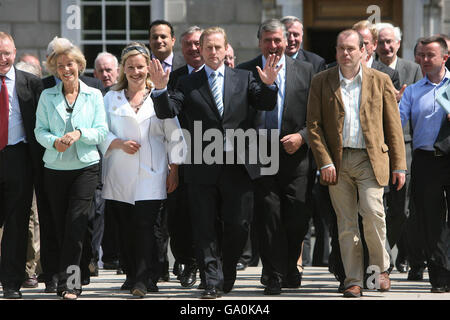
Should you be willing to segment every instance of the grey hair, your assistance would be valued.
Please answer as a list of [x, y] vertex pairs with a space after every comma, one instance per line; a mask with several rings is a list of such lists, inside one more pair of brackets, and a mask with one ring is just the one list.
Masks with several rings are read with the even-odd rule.
[[295, 16], [285, 16], [280, 19], [281, 23], [282, 23], [286, 26], [293, 24], [295, 22], [299, 22], [303, 29], [303, 25], [299, 18]]
[[180, 42], [182, 42], [183, 38], [187, 35], [194, 34], [192, 33], [198, 32], [202, 33], [203, 31], [203, 29], [198, 26], [195, 25], [190, 27], [183, 32], [180, 37]]
[[106, 57], [112, 57], [116, 68], [119, 68], [119, 64], [118, 60], [116, 56], [108, 52], [100, 52], [97, 56], [94, 61], [94, 69], [95, 67], [96, 69], [97, 63], [101, 58]]
[[259, 39], [261, 39], [262, 32], [274, 32], [281, 29], [283, 34], [283, 37], [287, 40], [288, 36], [285, 25], [279, 20], [277, 19], [270, 19], [265, 21], [259, 26], [257, 37]]
[[33, 64], [22, 61], [20, 61], [16, 63], [15, 67], [19, 70], [33, 74], [40, 78], [41, 76], [41, 72], [37, 66]]
[[389, 29], [393, 30], [395, 38], [397, 42], [401, 41], [402, 37], [402, 33], [399, 27], [394, 27], [392, 24], [388, 23], [378, 23], [375, 25], [378, 31], [378, 33], [379, 35], [381, 31], [385, 29]]

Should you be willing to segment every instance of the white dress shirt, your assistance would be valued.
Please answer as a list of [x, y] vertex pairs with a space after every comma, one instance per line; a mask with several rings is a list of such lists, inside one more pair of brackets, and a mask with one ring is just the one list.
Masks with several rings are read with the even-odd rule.
[[362, 67], [361, 66], [358, 74], [351, 80], [346, 79], [342, 74], [339, 68], [340, 93], [344, 104], [345, 113], [343, 131], [343, 147], [365, 149], [365, 143], [361, 126], [359, 114], [361, 101], [362, 77]]

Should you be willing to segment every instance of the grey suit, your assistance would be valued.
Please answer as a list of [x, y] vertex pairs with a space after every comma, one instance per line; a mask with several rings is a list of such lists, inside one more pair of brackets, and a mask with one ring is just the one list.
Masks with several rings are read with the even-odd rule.
[[423, 78], [423, 77], [420, 66], [417, 64], [411, 61], [406, 60], [399, 57], [398, 58], [397, 64], [395, 70], [397, 70], [399, 74], [399, 76], [401, 87], [405, 84], [410, 85], [414, 83]]

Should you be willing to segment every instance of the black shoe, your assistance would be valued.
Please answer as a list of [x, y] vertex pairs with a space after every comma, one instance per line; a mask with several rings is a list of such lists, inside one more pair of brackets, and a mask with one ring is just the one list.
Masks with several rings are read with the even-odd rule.
[[299, 273], [295, 273], [297, 274], [289, 274], [282, 282], [282, 287], [285, 288], [299, 288], [301, 285], [301, 277]]
[[202, 279], [201, 281], [197, 288], [199, 290], [204, 290], [206, 287], [206, 285], [204, 281]]
[[345, 289], [345, 287], [344, 282], [340, 282], [338, 289], [338, 293], [344, 293]]
[[221, 296], [220, 291], [213, 287], [207, 287], [203, 292], [200, 298], [203, 299], [213, 299], [220, 298]]
[[177, 276], [177, 280], [180, 280], [180, 278], [186, 266], [185, 264], [178, 263], [176, 260], [173, 267], [173, 269], [172, 273], [176, 276]]
[[86, 286], [84, 285], [89, 285], [90, 283], [90, 277], [86, 277], [86, 278], [81, 279], [81, 285]]
[[265, 286], [269, 285], [268, 284], [268, 282], [269, 278], [268, 275], [264, 274], [262, 274], [260, 279], [260, 283]]
[[131, 294], [134, 296], [139, 297], [141, 298], [145, 296], [147, 292], [147, 287], [141, 283], [136, 283], [131, 290]]
[[248, 266], [244, 263], [240, 262], [238, 262], [236, 266], [236, 270], [238, 271], [242, 271], [246, 269], [247, 267]]
[[108, 270], [117, 270], [120, 266], [119, 261], [112, 261], [110, 262], [103, 262], [103, 269]]
[[409, 270], [407, 279], [411, 281], [418, 281], [423, 280], [424, 267], [413, 267]]
[[396, 267], [397, 271], [399, 271], [401, 273], [407, 273], [408, 271], [408, 262], [406, 261], [403, 261], [396, 263]]
[[150, 280], [147, 287], [147, 292], [151, 293], [155, 293], [159, 292], [159, 289], [156, 283], [155, 283], [151, 280]]
[[120, 289], [121, 290], [127, 290], [127, 291], [132, 289], [134, 284], [134, 281], [128, 278], [127, 277], [125, 281], [122, 285]]
[[20, 291], [21, 290], [8, 288], [3, 288], [3, 298], [6, 299], [18, 299], [22, 298], [22, 295]]
[[196, 282], [197, 278], [196, 273], [197, 275], [197, 267], [194, 263], [193, 265], [185, 265], [184, 269], [182, 273], [179, 277], [180, 283], [182, 287], [189, 288], [193, 286]]
[[446, 286], [434, 286], [431, 288], [431, 292], [434, 293], [443, 293], [448, 292]]
[[123, 275], [124, 273], [123, 269], [122, 268], [118, 268], [116, 272], [117, 275]]
[[271, 278], [270, 280], [269, 278], [268, 284], [264, 290], [264, 295], [277, 295], [281, 294], [281, 285], [279, 280]]
[[45, 286], [44, 293], [56, 293], [57, 291], [57, 285], [56, 281], [47, 281], [49, 282], [45, 282]]

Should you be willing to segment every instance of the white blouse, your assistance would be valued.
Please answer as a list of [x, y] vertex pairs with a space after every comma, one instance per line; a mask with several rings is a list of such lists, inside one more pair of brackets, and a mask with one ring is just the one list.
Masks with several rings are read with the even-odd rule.
[[[104, 156], [102, 173], [103, 189], [102, 194], [104, 199], [126, 202], [132, 204], [140, 200], [160, 200], [167, 198], [166, 187], [166, 180], [168, 173], [168, 164], [182, 164], [186, 157], [187, 147], [177, 118], [167, 119], [157, 119], [150, 94], [136, 114], [125, 97], [124, 90], [120, 91], [110, 91], [105, 95], [104, 100], [108, 124], [110, 132], [104, 142], [98, 146]], [[117, 138], [124, 140], [133, 140], [141, 145], [140, 149], [133, 155], [126, 153], [120, 149], [108, 149], [112, 141]]]

